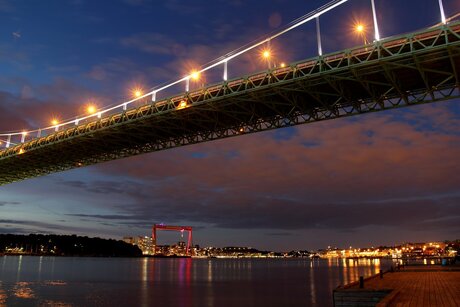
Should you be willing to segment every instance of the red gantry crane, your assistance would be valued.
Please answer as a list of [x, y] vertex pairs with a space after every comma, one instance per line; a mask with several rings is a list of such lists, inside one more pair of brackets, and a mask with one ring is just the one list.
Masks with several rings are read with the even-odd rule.
[[190, 247], [192, 243], [192, 227], [190, 226], [176, 226], [160, 224], [155, 224], [152, 229], [152, 241], [154, 245], [154, 254], [156, 254], [157, 238], [157, 230], [179, 231], [180, 231], [182, 235], [184, 231], [188, 231], [188, 239], [186, 249], [186, 255], [188, 256], [190, 251]]

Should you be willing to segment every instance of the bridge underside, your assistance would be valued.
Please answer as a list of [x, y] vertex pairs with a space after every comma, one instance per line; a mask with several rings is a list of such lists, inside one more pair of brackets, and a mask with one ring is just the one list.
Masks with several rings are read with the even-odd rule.
[[[460, 43], [460, 23], [455, 23], [395, 38], [375, 44], [293, 64], [287, 68], [274, 70], [227, 82], [179, 97], [175, 97], [155, 104], [149, 104], [40, 138], [0, 151], [0, 185], [24, 179], [135, 155], [250, 133], [330, 119], [407, 106], [446, 100], [459, 97]], [[183, 109], [179, 104], [182, 99], [188, 103]]]

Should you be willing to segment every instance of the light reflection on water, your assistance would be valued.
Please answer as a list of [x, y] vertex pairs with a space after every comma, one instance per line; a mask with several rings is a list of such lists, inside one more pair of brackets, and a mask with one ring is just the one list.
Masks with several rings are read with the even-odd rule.
[[173, 259], [143, 258], [82, 258], [11, 256], [2, 256], [0, 260], [0, 307], [12, 305], [67, 306], [150, 306], [154, 305], [175, 306], [288, 306], [331, 306], [332, 290], [341, 284], [346, 284], [356, 280], [362, 275], [367, 276], [378, 273], [381, 268], [385, 269], [392, 263], [386, 260], [350, 259], [194, 259], [187, 258]]
[[7, 297], [5, 292], [2, 288], [2, 283], [0, 280], [0, 307], [6, 306], [6, 299]]
[[29, 286], [31, 284], [28, 282], [16, 282], [13, 289], [13, 295], [18, 298], [23, 299], [31, 299], [35, 297], [34, 292]]

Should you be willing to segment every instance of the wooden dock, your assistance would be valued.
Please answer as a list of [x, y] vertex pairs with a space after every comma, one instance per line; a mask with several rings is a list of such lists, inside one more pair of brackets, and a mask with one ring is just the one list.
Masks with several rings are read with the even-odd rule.
[[364, 280], [364, 284], [361, 289], [358, 281], [348, 285], [337, 288], [334, 292], [334, 306], [376, 306], [380, 307], [389, 306], [421, 307], [426, 306], [446, 307], [449, 306], [460, 306], [460, 266], [407, 266], [393, 272], [387, 272], [383, 274], [383, 278], [378, 274]]

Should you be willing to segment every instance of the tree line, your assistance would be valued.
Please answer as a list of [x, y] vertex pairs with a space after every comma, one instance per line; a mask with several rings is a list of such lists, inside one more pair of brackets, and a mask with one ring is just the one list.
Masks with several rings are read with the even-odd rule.
[[86, 236], [68, 235], [34, 234], [25, 235], [7, 234], [0, 234], [0, 253], [12, 254], [46, 255], [61, 256], [86, 256], [109, 257], [134, 257], [141, 256], [142, 252], [138, 247], [119, 240], [96, 238], [90, 238]]

